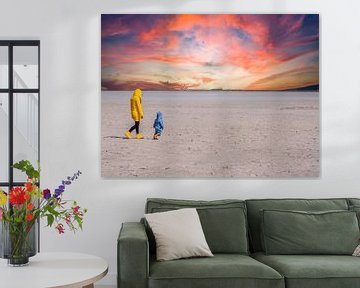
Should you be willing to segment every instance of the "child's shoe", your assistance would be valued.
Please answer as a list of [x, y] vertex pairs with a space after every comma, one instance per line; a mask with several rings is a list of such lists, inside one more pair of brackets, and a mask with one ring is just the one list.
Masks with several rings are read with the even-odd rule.
[[158, 140], [158, 135], [156, 134], [153, 135], [153, 140]]
[[136, 139], [144, 139], [144, 136], [143, 135], [139, 133], [139, 134], [136, 135]]
[[131, 139], [131, 133], [128, 131], [125, 132], [125, 137], [129, 139]]

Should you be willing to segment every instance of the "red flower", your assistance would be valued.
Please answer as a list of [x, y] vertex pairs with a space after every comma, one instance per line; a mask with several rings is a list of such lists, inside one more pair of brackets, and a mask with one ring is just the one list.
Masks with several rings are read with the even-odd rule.
[[13, 187], [10, 192], [9, 194], [9, 198], [10, 204], [15, 205], [19, 205], [24, 204], [26, 200], [25, 195], [25, 189], [22, 187]]
[[55, 228], [57, 229], [59, 234], [60, 234], [64, 233], [65, 229], [64, 230], [63, 224], [59, 223]]
[[31, 195], [27, 193], [26, 193], [24, 197], [26, 199], [24, 200], [29, 200], [31, 197]]
[[29, 203], [28, 205], [27, 203], [26, 209], [29, 210], [33, 209], [34, 207], [35, 206], [31, 203]]
[[26, 219], [27, 221], [31, 221], [33, 219], [33, 215], [32, 214], [28, 214], [27, 216], [26, 214]]
[[29, 192], [33, 191], [33, 187], [31, 183], [30, 182], [26, 182], [28, 183], [25, 183], [26, 190]]

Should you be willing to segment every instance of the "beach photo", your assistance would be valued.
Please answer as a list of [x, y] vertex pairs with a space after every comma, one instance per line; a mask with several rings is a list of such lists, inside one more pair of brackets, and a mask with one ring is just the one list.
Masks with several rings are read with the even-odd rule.
[[320, 177], [319, 46], [319, 16], [314, 14], [133, 14], [102, 14], [101, 22], [101, 177], [144, 178], [152, 177], [177, 178], [229, 177], [238, 178]]

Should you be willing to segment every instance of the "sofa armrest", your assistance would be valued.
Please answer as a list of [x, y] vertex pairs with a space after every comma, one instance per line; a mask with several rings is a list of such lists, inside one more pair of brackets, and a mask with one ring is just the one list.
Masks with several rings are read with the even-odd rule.
[[117, 251], [118, 253], [117, 258], [118, 288], [146, 288], [148, 285], [149, 263], [149, 247], [148, 240], [144, 225], [140, 223], [123, 223], [119, 235], [117, 243]]

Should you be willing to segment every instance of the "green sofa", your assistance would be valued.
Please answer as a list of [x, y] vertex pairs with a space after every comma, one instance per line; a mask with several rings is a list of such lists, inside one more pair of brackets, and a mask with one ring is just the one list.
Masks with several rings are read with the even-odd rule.
[[[277, 235], [271, 235], [265, 240], [262, 230], [264, 211], [308, 211], [304, 216], [295, 214], [287, 217], [282, 225], [287, 221], [293, 221], [291, 217], [310, 217], [310, 222], [317, 217], [322, 217], [332, 225], [336, 225], [332, 219], [333, 215], [343, 217], [344, 223], [337, 223], [338, 227], [349, 226], [352, 231], [356, 225], [356, 237], [358, 242], [358, 222], [356, 218], [357, 212], [360, 216], [360, 199], [272, 199], [203, 201], [158, 199], [147, 199], [145, 213], [163, 212], [176, 209], [192, 207], [197, 209], [206, 239], [215, 257], [185, 259], [160, 262], [155, 260], [156, 247], [154, 237], [144, 220], [136, 223], [123, 223], [118, 239], [118, 288], [125, 288], [253, 288], [322, 288], [355, 288], [360, 287], [360, 258], [348, 255], [327, 255], [323, 253], [314, 256], [314, 253], [301, 255], [301, 247], [297, 250], [296, 255], [270, 255], [264, 251], [264, 241], [268, 240], [267, 249]], [[341, 238], [324, 244], [336, 247], [341, 245]], [[290, 246], [298, 241], [289, 235]], [[349, 221], [350, 217], [355, 217], [356, 221]], [[306, 227], [308, 220], [304, 218], [306, 222], [302, 226]], [[350, 240], [347, 245], [355, 245]], [[269, 221], [278, 218], [272, 217]]]

